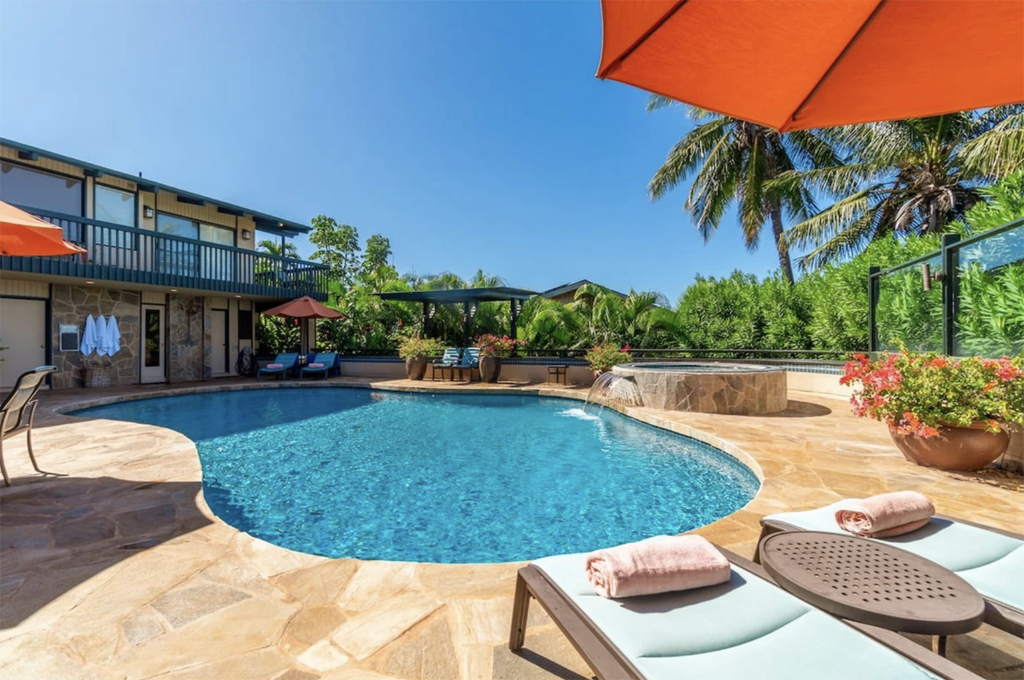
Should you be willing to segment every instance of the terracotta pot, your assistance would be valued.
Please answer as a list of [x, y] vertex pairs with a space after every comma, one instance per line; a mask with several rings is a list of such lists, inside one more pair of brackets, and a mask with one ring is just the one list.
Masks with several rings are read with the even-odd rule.
[[487, 383], [497, 383], [501, 370], [501, 358], [494, 356], [481, 356], [479, 360], [479, 369], [481, 377], [481, 381]]
[[425, 357], [406, 358], [405, 366], [408, 379], [418, 381], [423, 380], [427, 365], [427, 358]]
[[938, 435], [928, 438], [919, 437], [913, 434], [902, 434], [890, 426], [890, 432], [894, 442], [907, 459], [919, 465], [954, 471], [970, 471], [977, 470], [989, 464], [1005, 452], [1009, 443], [1009, 436], [1005, 429], [998, 433], [986, 433], [984, 423], [976, 423], [969, 427], [951, 426], [942, 426]]

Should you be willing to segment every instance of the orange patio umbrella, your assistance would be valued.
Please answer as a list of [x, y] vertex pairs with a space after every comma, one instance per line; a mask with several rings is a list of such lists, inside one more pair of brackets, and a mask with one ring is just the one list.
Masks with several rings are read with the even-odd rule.
[[928, 116], [1024, 101], [1024, 0], [602, 0], [603, 44], [598, 77], [623, 82], [685, 103], [783, 131]]
[[85, 249], [65, 240], [61, 228], [33, 216], [0, 200], [0, 255], [9, 256], [63, 256], [86, 253]]

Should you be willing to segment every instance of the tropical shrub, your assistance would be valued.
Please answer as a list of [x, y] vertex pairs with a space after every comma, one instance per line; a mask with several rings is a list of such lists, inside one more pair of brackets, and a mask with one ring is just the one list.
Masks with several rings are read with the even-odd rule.
[[614, 366], [632, 361], [631, 349], [628, 345], [621, 348], [612, 344], [603, 344], [595, 346], [585, 355], [585, 359], [592, 370], [602, 372], [610, 371]]
[[297, 324], [296, 320], [260, 315], [256, 328], [256, 340], [260, 354], [273, 354], [298, 351], [301, 340], [301, 327]]
[[987, 431], [998, 432], [1008, 423], [1024, 424], [1024, 356], [995, 360], [978, 357], [952, 359], [934, 353], [918, 354], [905, 351], [872, 360], [862, 353], [846, 364], [841, 384], [858, 386], [851, 400], [856, 415], [874, 418], [905, 434], [915, 434], [925, 438], [937, 435], [943, 426], [969, 426], [973, 423], [984, 422]]
[[445, 346], [437, 340], [428, 338], [422, 338], [418, 336], [407, 336], [400, 341], [399, 348], [399, 356], [403, 359], [419, 359], [439, 355], [444, 351]]

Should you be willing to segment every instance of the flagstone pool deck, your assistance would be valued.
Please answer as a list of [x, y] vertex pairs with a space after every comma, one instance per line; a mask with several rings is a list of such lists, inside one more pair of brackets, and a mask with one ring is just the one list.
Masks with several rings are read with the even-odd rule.
[[[218, 521], [203, 500], [199, 460], [193, 443], [177, 432], [146, 425], [61, 415], [69, 409], [142, 397], [239, 388], [279, 388], [299, 384], [229, 380], [192, 385], [57, 391], [42, 396], [33, 439], [40, 466], [70, 476], [42, 478], [31, 470], [21, 436], [4, 442], [5, 458], [15, 485], [0, 491], [0, 677], [9, 680], [111, 679], [115, 678], [333, 680], [591, 678], [591, 672], [539, 607], [532, 607], [525, 652], [517, 657], [506, 649], [515, 571], [522, 564], [444, 565], [328, 559], [277, 548]], [[770, 416], [734, 416], [628, 409], [631, 416], [714, 444], [745, 461], [764, 481], [758, 496], [741, 511], [697, 531], [709, 540], [752, 557], [763, 514], [820, 506], [842, 498], [910, 488], [927, 494], [941, 512], [1024, 533], [1024, 492], [1020, 478], [944, 472], [911, 465], [898, 453], [882, 425], [853, 417], [844, 399], [791, 391], [789, 410]], [[989, 678], [1024, 678], [1024, 642], [985, 625], [975, 633], [950, 639], [949, 657]], [[473, 385], [340, 379], [302, 387], [371, 387], [402, 390], [512, 390], [581, 399], [586, 390], [540, 385]]]

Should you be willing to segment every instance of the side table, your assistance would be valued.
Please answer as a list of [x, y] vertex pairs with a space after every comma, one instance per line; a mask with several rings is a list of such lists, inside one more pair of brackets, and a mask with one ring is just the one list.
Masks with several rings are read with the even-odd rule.
[[946, 636], [974, 631], [982, 624], [985, 606], [984, 601], [974, 588], [960, 577], [940, 565], [891, 545], [846, 534], [803, 531], [787, 531], [768, 536], [759, 544], [763, 567], [781, 587], [822, 610], [843, 618], [896, 631], [932, 635], [934, 652], [945, 655]]

